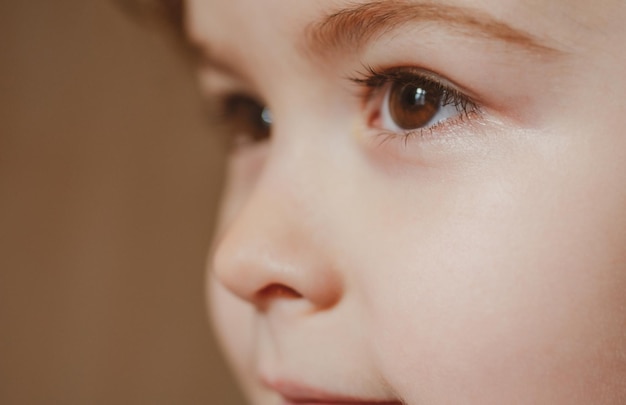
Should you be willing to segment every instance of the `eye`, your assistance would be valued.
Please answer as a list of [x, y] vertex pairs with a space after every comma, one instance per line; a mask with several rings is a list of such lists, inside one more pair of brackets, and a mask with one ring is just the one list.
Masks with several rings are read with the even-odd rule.
[[365, 78], [361, 78], [354, 80], [368, 89], [365, 98], [368, 123], [371, 127], [381, 129], [387, 133], [408, 136], [428, 130], [433, 130], [440, 125], [451, 124], [466, 117], [472, 113], [478, 111], [477, 105], [468, 97], [451, 85], [429, 73], [410, 68], [393, 70], [385, 72], [376, 72], [371, 68]]
[[234, 95], [226, 96], [221, 102], [221, 109], [220, 120], [229, 136], [237, 143], [258, 143], [270, 139], [272, 119], [270, 110], [260, 102], [249, 96], [240, 94]]

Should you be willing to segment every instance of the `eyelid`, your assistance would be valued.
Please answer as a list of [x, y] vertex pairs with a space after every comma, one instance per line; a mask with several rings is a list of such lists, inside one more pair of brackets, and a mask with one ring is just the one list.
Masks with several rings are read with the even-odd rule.
[[401, 65], [387, 68], [383, 67], [376, 67], [369, 65], [363, 65], [362, 69], [356, 72], [352, 76], [348, 76], [348, 80], [360, 86], [364, 86], [368, 89], [373, 90], [380, 88], [383, 84], [396, 81], [400, 79], [412, 76], [431, 81], [465, 96], [476, 105], [486, 105], [485, 101], [474, 91], [428, 69], [409, 65]]
[[261, 97], [260, 93], [252, 83], [239, 77], [223, 71], [215, 69], [209, 67], [202, 69], [198, 72], [198, 79], [202, 96], [209, 100], [224, 99], [232, 95], [242, 95], [261, 102], [265, 100]]

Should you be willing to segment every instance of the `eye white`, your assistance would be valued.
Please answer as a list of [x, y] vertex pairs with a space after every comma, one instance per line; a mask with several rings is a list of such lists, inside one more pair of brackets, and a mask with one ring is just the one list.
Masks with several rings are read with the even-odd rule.
[[264, 123], [269, 126], [273, 123], [273, 118], [271, 112], [268, 107], [264, 107], [261, 114], [261, 118]]

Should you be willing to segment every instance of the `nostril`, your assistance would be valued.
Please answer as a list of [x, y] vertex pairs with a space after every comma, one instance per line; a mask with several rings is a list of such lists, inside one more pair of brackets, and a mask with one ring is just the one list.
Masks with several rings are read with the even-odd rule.
[[265, 287], [257, 292], [256, 295], [259, 300], [264, 301], [272, 299], [279, 298], [295, 299], [302, 298], [302, 294], [293, 289], [282, 284], [277, 283], [273, 283]]

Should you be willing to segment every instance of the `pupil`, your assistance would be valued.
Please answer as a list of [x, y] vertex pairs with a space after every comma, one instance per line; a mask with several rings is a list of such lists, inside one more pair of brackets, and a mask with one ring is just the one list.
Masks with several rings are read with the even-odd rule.
[[426, 105], [426, 92], [424, 89], [411, 86], [407, 86], [405, 89], [404, 97], [406, 97], [405, 104], [410, 106], [417, 107]]
[[440, 107], [441, 95], [434, 91], [429, 91], [421, 86], [410, 84], [394, 84], [391, 89], [389, 103], [390, 115], [396, 125], [402, 129], [410, 130], [423, 127], [429, 123], [437, 113]]

